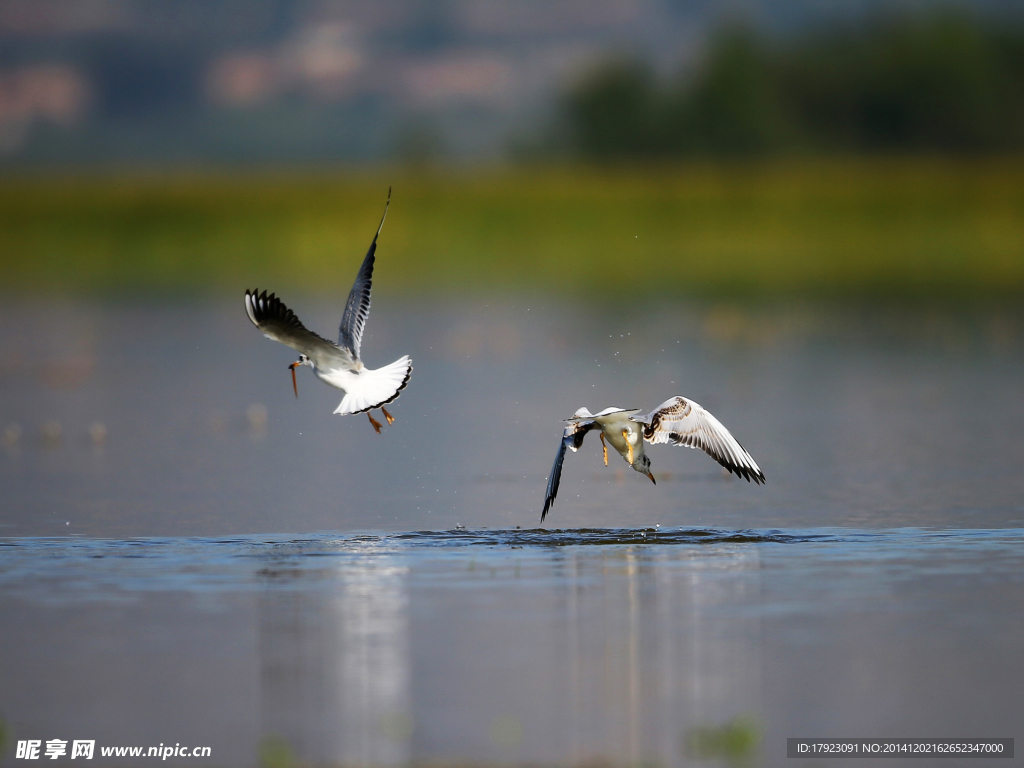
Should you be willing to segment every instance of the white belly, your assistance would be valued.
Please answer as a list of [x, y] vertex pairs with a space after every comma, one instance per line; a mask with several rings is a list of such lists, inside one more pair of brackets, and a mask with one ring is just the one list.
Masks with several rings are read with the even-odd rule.
[[357, 384], [360, 372], [343, 369], [337, 369], [325, 371], [315, 367], [314, 371], [317, 377], [327, 384], [335, 388], [348, 392]]

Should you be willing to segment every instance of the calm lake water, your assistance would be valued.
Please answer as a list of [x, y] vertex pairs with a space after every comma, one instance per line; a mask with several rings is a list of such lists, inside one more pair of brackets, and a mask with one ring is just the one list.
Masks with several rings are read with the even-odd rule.
[[[385, 297], [374, 304], [363, 352], [372, 367], [411, 353], [414, 378], [392, 410], [397, 422], [377, 437], [365, 418], [331, 416], [340, 397], [303, 370], [296, 401], [286, 367], [296, 356], [251, 328], [240, 303], [138, 304], [5, 303], [0, 308], [0, 714], [8, 735], [1, 759], [13, 764], [15, 739], [95, 739], [100, 746], [209, 745], [212, 757], [166, 760], [191, 765], [397, 765], [442, 762], [786, 766], [785, 739], [792, 736], [1024, 737], [1024, 324], [1019, 313], [861, 307], [662, 305], [624, 322], [601, 312], [604, 304], [561, 306], [520, 301], [407, 303]], [[657, 487], [613, 456], [605, 469], [598, 441], [567, 457], [560, 495], [545, 530], [535, 527], [563, 420], [580, 407], [652, 407], [677, 393], [708, 407], [752, 453], [769, 480], [763, 488], [730, 478], [702, 453], [661, 446], [650, 451]], [[338, 307], [284, 296], [310, 328], [333, 337]], [[158, 759], [103, 758], [101, 764], [146, 764]]]

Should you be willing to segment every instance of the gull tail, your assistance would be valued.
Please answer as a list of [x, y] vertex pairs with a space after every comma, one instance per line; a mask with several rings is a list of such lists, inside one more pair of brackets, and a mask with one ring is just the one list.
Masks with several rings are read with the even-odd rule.
[[360, 413], [388, 404], [397, 399], [401, 390], [405, 388], [411, 376], [412, 368], [411, 360], [407, 355], [380, 369], [362, 369], [354, 383], [347, 387], [345, 396], [334, 413], [341, 415]]

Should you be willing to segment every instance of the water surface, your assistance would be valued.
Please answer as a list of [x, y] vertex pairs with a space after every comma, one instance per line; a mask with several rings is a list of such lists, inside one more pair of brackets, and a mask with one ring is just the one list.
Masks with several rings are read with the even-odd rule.
[[[287, 368], [295, 352], [260, 335], [246, 319], [240, 295], [237, 302], [126, 304], [6, 304], [0, 307], [0, 428], [17, 427], [20, 437], [0, 445], [0, 479], [6, 495], [0, 530], [6, 535], [211, 536], [265, 532], [370, 529], [399, 530], [532, 526], [538, 522], [547, 477], [566, 418], [584, 405], [595, 411], [610, 405], [650, 409], [679, 393], [709, 408], [753, 455], [769, 479], [763, 488], [734, 479], [700, 452], [664, 446], [650, 451], [657, 488], [615, 456], [605, 469], [597, 442], [568, 457], [550, 525], [570, 527], [654, 525], [743, 528], [947, 526], [977, 528], [1024, 526], [1024, 318], [998, 310], [948, 315], [927, 310], [667, 304], [624, 317], [588, 305], [557, 306], [513, 299], [419, 304], [385, 298], [375, 301], [362, 350], [369, 365], [378, 367], [408, 352], [415, 363], [412, 381], [391, 410], [398, 421], [377, 437], [363, 416], [332, 416], [341, 395], [302, 370], [296, 400]], [[341, 313], [337, 306], [285, 296], [308, 326], [332, 337]], [[106, 434], [96, 445], [89, 430], [99, 422]]]
[[0, 653], [0, 702], [19, 737], [96, 739], [101, 744], [199, 743], [213, 748], [213, 765], [253, 765], [270, 743], [309, 763], [343, 765], [478, 761], [689, 765], [698, 729], [747, 729], [757, 744], [747, 757], [768, 765], [783, 765], [787, 735], [983, 734], [1019, 737], [1024, 569], [1024, 530], [635, 529], [499, 530], [140, 540], [4, 539], [0, 591], [6, 638]]
[[[1013, 312], [663, 304], [626, 317], [595, 307], [502, 299], [467, 305], [376, 300], [363, 350], [371, 366], [411, 353], [415, 374], [392, 411], [398, 420], [378, 437], [364, 418], [331, 416], [340, 396], [306, 375], [295, 400], [287, 370], [293, 351], [263, 339], [247, 322], [239, 300], [231, 303], [7, 303], [0, 307], [0, 537], [0, 713], [13, 739], [93, 739], [106, 746], [209, 745], [212, 765], [489, 763], [783, 765], [787, 736], [1019, 737], [1024, 671], [1024, 323]], [[651, 408], [677, 393], [708, 407], [752, 453], [769, 479], [764, 488], [733, 479], [701, 453], [659, 446], [651, 451], [656, 487], [613, 455], [606, 469], [597, 442], [566, 458], [562, 489], [546, 529], [535, 528], [563, 420], [582, 405]], [[339, 308], [298, 298], [288, 301], [310, 327], [330, 336]]]

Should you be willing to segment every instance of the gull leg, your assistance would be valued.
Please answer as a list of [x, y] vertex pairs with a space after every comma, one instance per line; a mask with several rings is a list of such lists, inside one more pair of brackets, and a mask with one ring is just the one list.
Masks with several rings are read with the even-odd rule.
[[632, 465], [634, 461], [634, 452], [633, 445], [629, 438], [629, 434], [628, 430], [624, 428], [622, 431], [622, 435], [627, 444], [628, 450], [628, 462]]
[[381, 433], [381, 424], [373, 418], [369, 411], [367, 411], [367, 415], [371, 424], [375, 430], [376, 433], [379, 434]]
[[607, 447], [603, 433], [604, 432], [600, 432], [599, 434], [602, 445], [603, 456], [604, 464], [607, 468], [608, 464], [608, 456]]
[[387, 421], [389, 425], [393, 425], [395, 418], [383, 407], [380, 408]]

